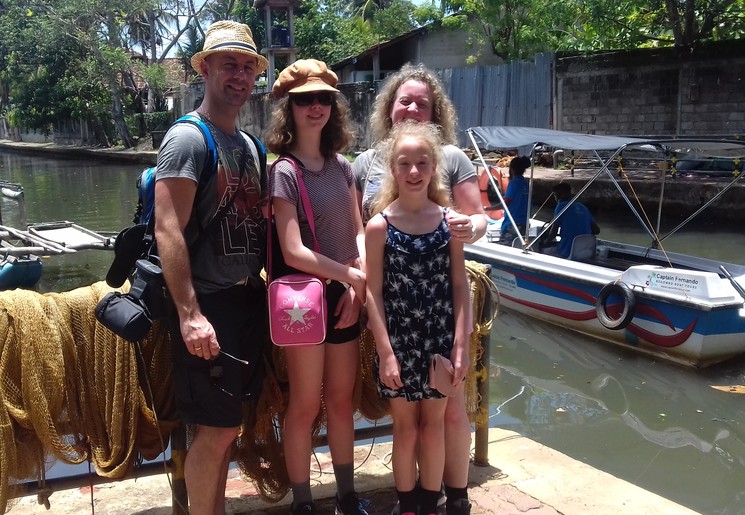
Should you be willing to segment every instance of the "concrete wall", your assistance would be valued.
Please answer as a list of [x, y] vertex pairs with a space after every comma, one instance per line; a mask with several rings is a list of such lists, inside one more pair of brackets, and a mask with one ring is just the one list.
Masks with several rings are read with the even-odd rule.
[[453, 30], [442, 28], [430, 32], [420, 40], [419, 54], [419, 61], [432, 69], [441, 69], [461, 67], [466, 66], [466, 56], [478, 54], [478, 58], [470, 65], [493, 65], [500, 64], [504, 61], [494, 54], [491, 48], [485, 45], [474, 46], [470, 41], [471, 37], [469, 33], [463, 30]]
[[585, 56], [569, 55], [557, 55], [555, 65], [555, 129], [601, 134], [652, 135], [737, 135], [745, 133], [745, 40], [710, 44], [692, 53], [681, 54], [675, 49], [661, 49], [603, 53]]

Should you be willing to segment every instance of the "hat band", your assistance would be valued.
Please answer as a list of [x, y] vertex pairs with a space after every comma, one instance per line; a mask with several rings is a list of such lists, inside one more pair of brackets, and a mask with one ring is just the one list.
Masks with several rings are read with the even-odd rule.
[[209, 51], [214, 51], [222, 48], [229, 47], [236, 47], [248, 50], [254, 53], [257, 53], [256, 47], [247, 43], [240, 42], [236, 41], [232, 41], [230, 42], [226, 42], [218, 44], [210, 48]]

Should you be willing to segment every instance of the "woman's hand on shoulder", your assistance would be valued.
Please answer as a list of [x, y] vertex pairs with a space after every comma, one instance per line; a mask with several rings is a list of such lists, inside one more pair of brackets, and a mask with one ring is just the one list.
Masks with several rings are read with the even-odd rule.
[[462, 214], [450, 208], [446, 216], [446, 220], [452, 236], [459, 241], [466, 243], [471, 242], [476, 235], [476, 229], [470, 216]]

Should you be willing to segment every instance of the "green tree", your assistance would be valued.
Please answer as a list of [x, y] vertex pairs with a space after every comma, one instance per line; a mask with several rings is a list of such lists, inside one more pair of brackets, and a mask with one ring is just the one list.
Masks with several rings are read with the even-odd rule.
[[298, 16], [295, 21], [295, 40], [300, 58], [314, 58], [332, 63], [361, 52], [368, 47], [373, 40], [367, 27], [344, 15], [347, 3], [341, 0], [306, 0], [299, 9]]
[[103, 100], [107, 107], [106, 91], [98, 81], [90, 80], [86, 50], [65, 34], [54, 20], [45, 16], [40, 16], [23, 2], [4, 2], [5, 10], [0, 11], [0, 31], [3, 35], [0, 52], [4, 58], [0, 61], [0, 80], [3, 84], [3, 108], [14, 125], [45, 131], [49, 131], [54, 123], [64, 120], [84, 118], [93, 122], [99, 141], [107, 141], [105, 120], [100, 117], [100, 105]]
[[441, 21], [444, 26], [465, 28], [470, 31], [473, 41], [489, 43], [494, 53], [505, 59], [529, 58], [540, 51], [591, 51], [660, 46], [673, 46], [690, 49], [705, 41], [740, 38], [745, 30], [745, 0], [596, 0], [568, 0], [561, 2], [550, 0], [454, 0], [433, 2], [418, 7], [414, 18], [420, 23]]
[[313, 57], [329, 63], [333, 63], [362, 52], [373, 45], [408, 32], [417, 26], [413, 18], [415, 7], [409, 0], [394, 0], [382, 3], [376, 3], [374, 9], [368, 11], [369, 17], [364, 16], [362, 11], [344, 0], [306, 0], [302, 5], [295, 24], [295, 38], [300, 57]]
[[419, 26], [415, 20], [413, 14], [417, 7], [410, 0], [392, 0], [387, 7], [378, 9], [374, 14], [372, 18], [371, 25], [372, 30], [380, 40], [389, 40], [413, 30]]

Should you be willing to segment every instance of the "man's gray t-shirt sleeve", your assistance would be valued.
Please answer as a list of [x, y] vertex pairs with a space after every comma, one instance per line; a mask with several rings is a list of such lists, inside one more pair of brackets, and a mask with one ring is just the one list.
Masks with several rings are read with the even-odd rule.
[[167, 178], [189, 178], [198, 183], [200, 175], [204, 170], [208, 150], [204, 135], [198, 127], [189, 123], [177, 123], [170, 128], [164, 138], [158, 153], [156, 180]]

